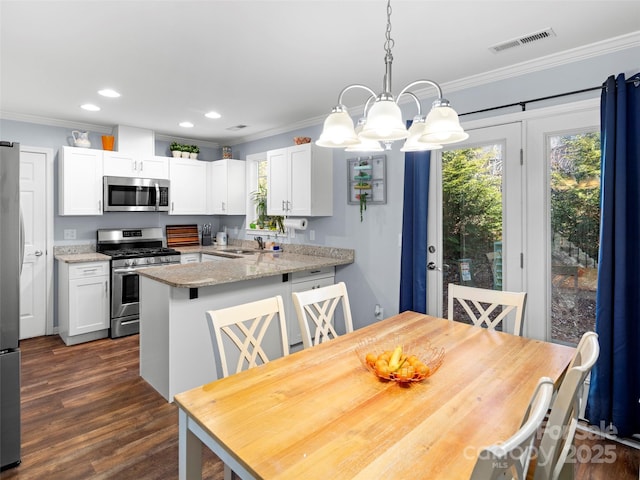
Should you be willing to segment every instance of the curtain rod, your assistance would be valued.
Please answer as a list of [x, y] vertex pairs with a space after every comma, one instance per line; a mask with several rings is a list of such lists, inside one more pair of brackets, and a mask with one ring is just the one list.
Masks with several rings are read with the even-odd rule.
[[522, 108], [522, 111], [526, 111], [526, 104], [536, 102], [557, 98], [576, 94], [583, 93], [596, 90], [600, 90], [604, 88], [604, 85], [599, 87], [594, 87], [549, 96], [528, 100], [518, 102], [474, 111], [459, 114], [459, 116], [471, 115], [473, 114], [486, 112], [510, 107], [519, 106]]
[[[473, 114], [486, 112], [511, 107], [518, 106], [522, 107], [522, 111], [526, 111], [526, 104], [536, 102], [572, 95], [598, 90], [606, 88], [605, 83], [601, 86], [597, 87], [592, 87], [580, 90], [573, 91], [539, 98], [493, 107], [459, 114], [459, 116], [471, 115]], [[636, 87], [639, 80], [635, 75], [630, 78], [626, 79], [624, 83], [636, 83]]]

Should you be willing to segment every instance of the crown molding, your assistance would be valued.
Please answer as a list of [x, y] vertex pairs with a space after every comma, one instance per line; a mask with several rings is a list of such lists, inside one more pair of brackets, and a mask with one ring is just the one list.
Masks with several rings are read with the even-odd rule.
[[0, 119], [16, 121], [37, 124], [65, 128], [88, 130], [98, 133], [112, 134], [112, 126], [108, 126], [96, 124], [92, 124], [83, 122], [77, 122], [40, 116], [23, 114], [12, 112], [0, 111]]
[[[116, 125], [104, 125], [81, 122], [77, 122], [40, 116], [15, 113], [14, 112], [0, 111], [0, 119], [30, 123], [65, 128], [83, 130], [87, 130], [95, 133], [112, 134]], [[156, 140], [171, 142], [175, 141], [177, 142], [197, 145], [201, 147], [220, 148], [220, 144], [216, 142], [199, 140], [190, 138], [167, 135], [154, 132], [154, 136]]]
[[[599, 42], [531, 60], [469, 77], [445, 83], [441, 86], [448, 92], [463, 90], [503, 80], [510, 79], [577, 62], [592, 58], [610, 54], [627, 49], [640, 47], [640, 31], [631, 33]], [[433, 89], [425, 88], [413, 92], [420, 98], [433, 97]]]

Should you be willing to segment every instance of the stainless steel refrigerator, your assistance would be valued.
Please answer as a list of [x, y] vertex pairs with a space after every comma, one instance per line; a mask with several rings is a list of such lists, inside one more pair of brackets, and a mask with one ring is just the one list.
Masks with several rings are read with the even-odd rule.
[[20, 360], [19, 337], [20, 305], [20, 277], [24, 250], [23, 227], [20, 209], [20, 153], [19, 143], [4, 142], [0, 143], [0, 471], [20, 464], [20, 445], [21, 441], [20, 420]]

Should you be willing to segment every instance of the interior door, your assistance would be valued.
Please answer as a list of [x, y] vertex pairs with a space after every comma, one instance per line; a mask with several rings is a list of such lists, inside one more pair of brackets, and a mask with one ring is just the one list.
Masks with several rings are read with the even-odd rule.
[[[522, 263], [523, 241], [522, 211], [523, 207], [523, 181], [521, 159], [521, 123], [513, 123], [468, 131], [469, 140], [432, 153], [430, 181], [428, 223], [428, 243], [427, 308], [429, 314], [446, 317], [448, 283], [453, 283], [492, 289], [521, 291], [523, 287]], [[506, 328], [513, 328], [507, 323]]]
[[46, 153], [22, 149], [20, 159], [20, 199], [24, 222], [25, 234], [25, 253], [21, 278], [20, 300], [21, 304], [20, 327], [20, 339], [46, 335], [47, 277], [46, 218]]

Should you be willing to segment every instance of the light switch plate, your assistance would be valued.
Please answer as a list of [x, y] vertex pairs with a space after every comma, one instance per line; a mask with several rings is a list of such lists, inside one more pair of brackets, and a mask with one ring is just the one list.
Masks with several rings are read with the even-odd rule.
[[76, 229], [64, 229], [63, 235], [65, 240], [75, 240], [76, 238]]

